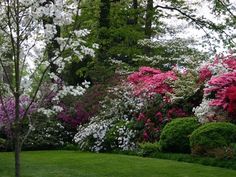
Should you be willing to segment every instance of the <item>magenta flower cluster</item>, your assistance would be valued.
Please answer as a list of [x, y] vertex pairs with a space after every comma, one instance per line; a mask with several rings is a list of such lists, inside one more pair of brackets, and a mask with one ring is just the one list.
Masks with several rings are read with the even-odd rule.
[[134, 94], [137, 96], [144, 95], [142, 94], [150, 96], [154, 94], [159, 94], [163, 95], [167, 92], [169, 92], [171, 93], [173, 89], [171, 87], [167, 82], [169, 80], [175, 80], [178, 78], [177, 77], [174, 71], [162, 72], [161, 70], [148, 67], [140, 67], [139, 71], [137, 72], [135, 72], [128, 77], [128, 80], [132, 85], [134, 89]]

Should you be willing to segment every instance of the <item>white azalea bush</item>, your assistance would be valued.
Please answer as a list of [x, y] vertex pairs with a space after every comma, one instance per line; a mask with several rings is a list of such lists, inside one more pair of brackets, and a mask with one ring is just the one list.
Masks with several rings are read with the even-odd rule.
[[132, 123], [136, 116], [144, 106], [144, 100], [133, 96], [132, 95], [130, 86], [124, 83], [119, 86], [114, 87], [109, 89], [109, 96], [106, 97], [102, 103], [102, 108], [97, 116], [92, 117], [89, 123], [78, 127], [78, 133], [75, 135], [74, 140], [79, 146], [80, 149], [89, 150], [97, 152], [101, 151], [118, 150], [131, 150], [135, 148], [135, 138], [137, 133], [132, 125]]

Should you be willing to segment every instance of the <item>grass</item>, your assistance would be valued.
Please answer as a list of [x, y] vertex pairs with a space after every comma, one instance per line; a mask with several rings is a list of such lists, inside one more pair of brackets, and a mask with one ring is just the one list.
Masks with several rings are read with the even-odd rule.
[[[223, 177], [231, 177], [236, 176], [236, 171], [222, 168], [205, 166], [197, 164], [186, 163], [169, 160], [145, 158], [132, 156], [111, 154], [104, 154], [84, 153], [73, 151], [36, 151], [32, 152], [22, 152], [22, 177]], [[0, 153], [0, 177], [13, 177], [14, 173], [13, 167], [14, 163], [12, 153]]]

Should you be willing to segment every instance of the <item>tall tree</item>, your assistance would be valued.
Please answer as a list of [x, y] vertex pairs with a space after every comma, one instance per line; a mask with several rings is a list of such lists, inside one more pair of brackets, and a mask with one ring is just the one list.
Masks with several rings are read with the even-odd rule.
[[110, 46], [109, 40], [110, 36], [109, 37], [110, 19], [110, 12], [111, 4], [110, 0], [101, 0], [100, 4], [100, 8], [99, 25], [98, 42], [99, 46], [99, 50], [97, 54], [98, 61], [106, 63], [109, 57], [108, 53], [106, 52], [109, 50]]
[[145, 23], [145, 33], [146, 37], [150, 39], [152, 36], [152, 28], [154, 16], [154, 9], [153, 0], [147, 0], [146, 10]]

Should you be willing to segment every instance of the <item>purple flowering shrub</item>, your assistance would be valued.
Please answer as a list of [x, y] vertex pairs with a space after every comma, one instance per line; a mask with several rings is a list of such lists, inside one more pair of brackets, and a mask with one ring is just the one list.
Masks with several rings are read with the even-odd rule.
[[[2, 126], [7, 130], [9, 131], [11, 127], [14, 123], [15, 119], [15, 99], [12, 97], [8, 97], [2, 100], [1, 99], [0, 108], [0, 127]], [[20, 120], [23, 121], [26, 117], [26, 113], [28, 117], [29, 116], [30, 116], [37, 111], [37, 105], [36, 103], [31, 101], [30, 97], [26, 95], [22, 95], [20, 98], [20, 106], [19, 110]]]
[[62, 109], [63, 107], [63, 111], [58, 114], [57, 117], [59, 120], [71, 126], [71, 127], [76, 129], [77, 126], [86, 123], [89, 119], [89, 113], [84, 109], [83, 105], [82, 105], [78, 103], [73, 104], [75, 105], [69, 106], [62, 103], [61, 104]]

